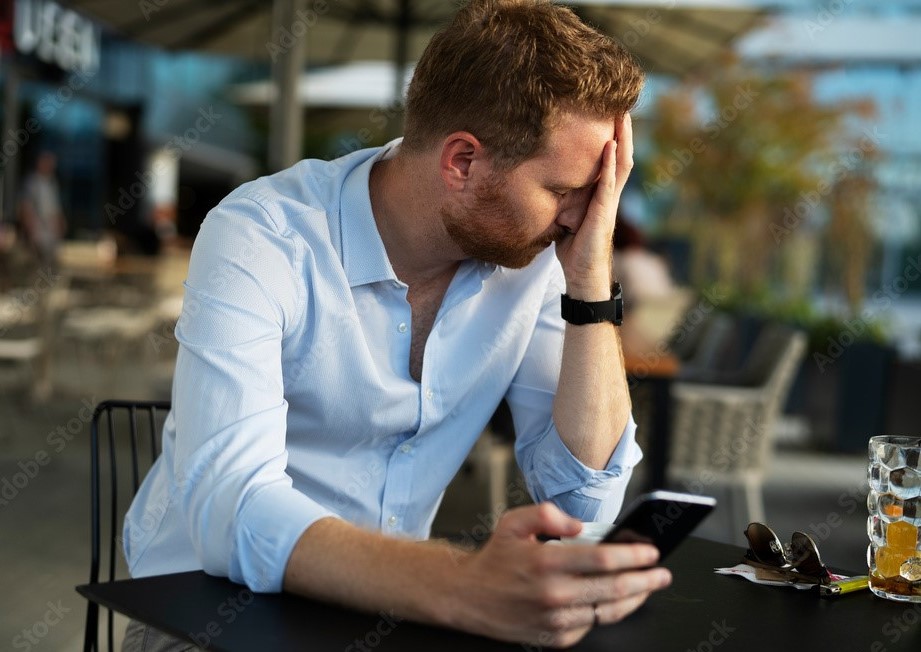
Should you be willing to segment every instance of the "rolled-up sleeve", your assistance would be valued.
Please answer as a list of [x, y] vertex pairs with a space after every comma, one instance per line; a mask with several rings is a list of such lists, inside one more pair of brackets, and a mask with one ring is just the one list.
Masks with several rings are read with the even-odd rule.
[[202, 568], [208, 573], [226, 576], [257, 591], [281, 591], [285, 566], [299, 536], [317, 519], [334, 514], [292, 487], [292, 480], [287, 473], [286, 430], [287, 407], [281, 365], [283, 336], [294, 320], [301, 319], [296, 307], [303, 306], [304, 283], [296, 276], [303, 254], [298, 240], [280, 232], [264, 209], [250, 198], [222, 202], [205, 220], [193, 250], [182, 313], [176, 328], [179, 350], [173, 388], [173, 414], [177, 424], [173, 464], [175, 492]]
[[534, 501], [551, 501], [567, 513], [584, 521], [613, 521], [622, 506], [626, 489], [634, 467], [643, 457], [635, 438], [636, 425], [631, 416], [622, 434], [611, 432], [611, 436], [620, 434], [620, 440], [605, 468], [600, 470], [587, 467], [572, 454], [560, 437], [553, 421], [553, 403], [560, 373], [564, 327], [560, 314], [560, 298], [562, 282], [561, 276], [551, 281], [524, 358], [506, 395], [513, 417], [516, 434], [515, 453], [530, 493]]

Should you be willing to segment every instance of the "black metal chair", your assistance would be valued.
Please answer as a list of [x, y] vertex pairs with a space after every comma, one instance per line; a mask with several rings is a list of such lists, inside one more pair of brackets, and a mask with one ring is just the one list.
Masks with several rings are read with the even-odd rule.
[[[108, 565], [105, 581], [115, 581], [117, 562], [120, 558], [121, 524], [129, 503], [138, 490], [141, 480], [158, 456], [163, 423], [170, 408], [170, 401], [134, 401], [109, 400], [98, 403], [93, 414], [90, 433], [91, 437], [91, 554], [90, 583], [98, 583], [100, 576], [100, 560], [104, 559]], [[84, 652], [99, 651], [99, 605], [89, 601], [87, 611], [84, 647]], [[107, 630], [109, 652], [113, 650], [113, 612], [108, 609]], [[106, 512], [108, 523], [103, 525], [102, 503], [105, 497], [109, 500]], [[130, 477], [126, 478], [130, 464]], [[101, 462], [102, 455], [108, 459]]]

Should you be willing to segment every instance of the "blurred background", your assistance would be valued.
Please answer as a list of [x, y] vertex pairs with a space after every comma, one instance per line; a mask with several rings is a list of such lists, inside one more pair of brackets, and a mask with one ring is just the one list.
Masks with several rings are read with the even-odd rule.
[[[866, 442], [873, 434], [918, 434], [917, 389], [921, 376], [921, 93], [921, 0], [586, 0], [569, 3], [582, 18], [622, 41], [648, 70], [648, 83], [635, 111], [636, 167], [622, 201], [615, 242], [617, 273], [629, 298], [623, 336], [639, 433], [647, 453], [630, 493], [658, 484], [719, 496], [722, 505], [700, 534], [736, 543], [747, 520], [764, 518], [784, 539], [796, 528], [813, 534], [828, 562], [856, 571], [864, 564]], [[315, 1], [147, 0], [132, 2], [5, 0], [0, 5], [0, 176], [0, 584], [0, 648], [40, 631], [45, 649], [76, 649], [82, 637], [84, 602], [72, 590], [88, 573], [88, 407], [106, 398], [169, 398], [176, 343], [173, 336], [191, 244], [206, 213], [235, 186], [308, 157], [333, 158], [401, 135], [403, 90], [428, 39], [456, 11], [456, 3], [430, 0]], [[500, 412], [447, 494], [436, 527], [437, 533], [480, 536], [504, 506], [525, 500], [511, 460], [509, 420]], [[52, 603], [67, 612], [51, 627], [37, 627]]]

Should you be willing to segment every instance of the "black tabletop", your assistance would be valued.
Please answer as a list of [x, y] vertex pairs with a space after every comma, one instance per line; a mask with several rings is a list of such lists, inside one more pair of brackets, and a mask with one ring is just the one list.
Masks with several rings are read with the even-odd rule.
[[[743, 552], [741, 548], [692, 538], [675, 551], [666, 564], [674, 572], [672, 587], [653, 596], [641, 609], [619, 624], [600, 627], [590, 633], [574, 650], [728, 651], [863, 650], [874, 652], [921, 649], [921, 604], [901, 603], [878, 598], [866, 590], [833, 598], [821, 598], [813, 591], [756, 585], [741, 578], [714, 574], [713, 568], [737, 564]], [[538, 647], [505, 644], [455, 631], [413, 624], [385, 614], [360, 613], [289, 595], [250, 593], [245, 587], [199, 571], [76, 587], [86, 598], [214, 650], [306, 650], [348, 652], [372, 649], [376, 651], [437, 650], [530, 650]]]

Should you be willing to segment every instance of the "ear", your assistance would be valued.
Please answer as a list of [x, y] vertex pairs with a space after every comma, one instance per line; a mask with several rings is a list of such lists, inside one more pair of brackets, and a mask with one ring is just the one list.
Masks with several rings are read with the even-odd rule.
[[449, 190], [463, 190], [480, 167], [487, 163], [485, 149], [478, 139], [468, 132], [454, 132], [445, 138], [442, 145], [439, 170], [441, 177]]

